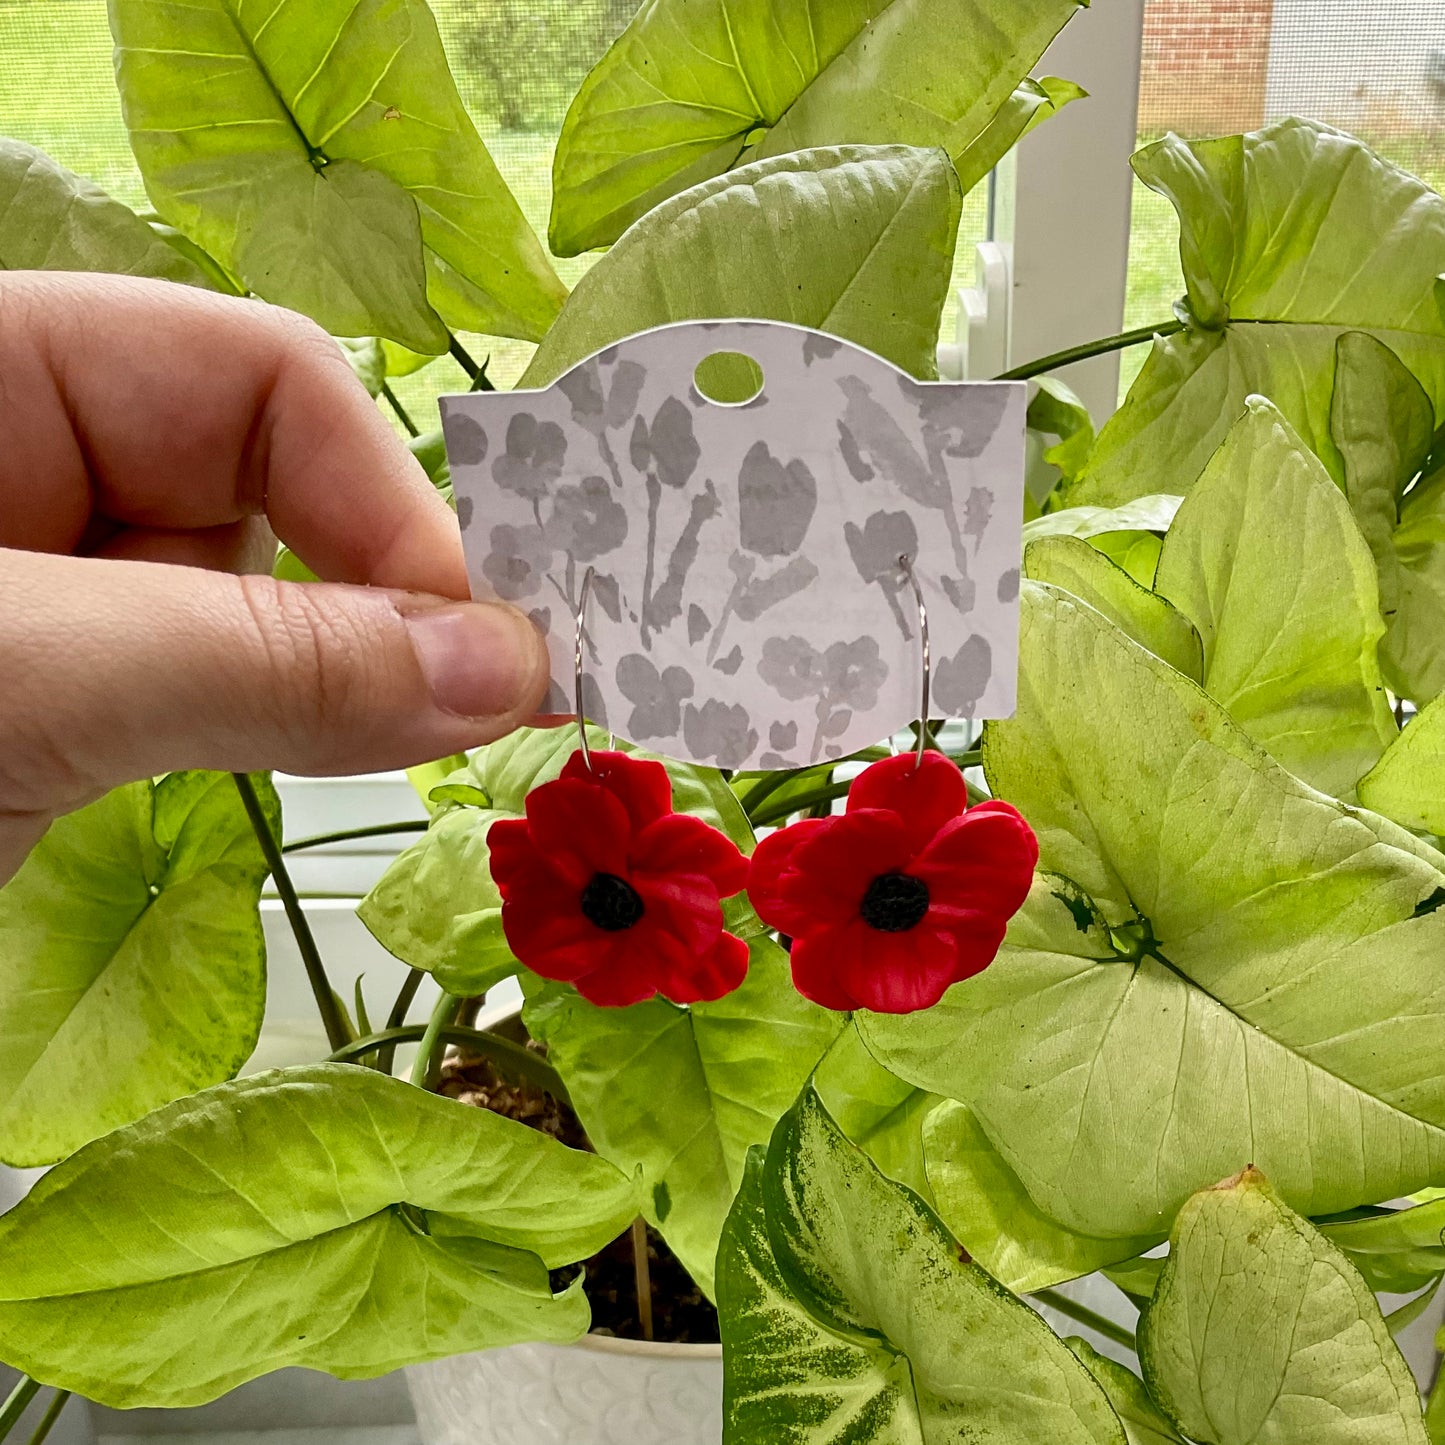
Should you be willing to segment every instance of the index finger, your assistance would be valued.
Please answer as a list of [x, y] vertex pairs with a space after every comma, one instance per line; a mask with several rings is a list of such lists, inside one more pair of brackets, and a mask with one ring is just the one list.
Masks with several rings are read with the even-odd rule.
[[354, 375], [336, 344], [311, 322], [282, 308], [166, 282], [70, 273], [13, 271], [0, 280], [0, 544], [56, 552], [75, 550], [96, 514], [127, 526], [176, 529], [216, 528], [264, 511], [277, 535], [323, 578], [466, 597], [468, 588], [456, 520]]

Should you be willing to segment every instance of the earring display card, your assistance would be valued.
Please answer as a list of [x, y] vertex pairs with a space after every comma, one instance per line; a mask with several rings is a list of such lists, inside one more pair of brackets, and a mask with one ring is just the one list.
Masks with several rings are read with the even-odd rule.
[[[683, 322], [634, 336], [582, 362], [546, 389], [443, 397], [443, 423], [474, 596], [510, 601], [529, 612], [548, 639], [553, 664], [548, 712], [573, 711], [575, 616], [587, 567], [595, 570], [585, 617], [584, 706], [591, 720], [656, 753], [734, 769], [794, 767], [845, 755], [902, 729], [918, 716], [923, 664], [917, 605], [899, 556], [907, 556], [927, 607], [932, 655], [932, 715], [993, 719], [1011, 715], [1015, 702], [1027, 387], [1022, 383], [918, 382], [872, 353], [824, 334], [774, 321]], [[697, 388], [734, 396], [756, 388], [762, 388], [742, 404], [715, 403]]]

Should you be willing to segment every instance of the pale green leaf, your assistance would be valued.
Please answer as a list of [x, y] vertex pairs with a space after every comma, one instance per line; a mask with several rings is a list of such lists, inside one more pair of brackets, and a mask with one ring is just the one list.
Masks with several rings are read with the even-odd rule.
[[1167, 532], [1183, 500], [1182, 496], [1170, 494], [1154, 494], [1140, 497], [1115, 507], [1071, 506], [1048, 513], [1027, 523], [1022, 534], [1025, 545], [1044, 537], [1073, 536], [1090, 539], [1096, 536], [1128, 531]]
[[[1038, 80], [1025, 77], [979, 135], [956, 149], [956, 143], [943, 142], [949, 149], [965, 194], [984, 181], [1016, 143], [1069, 104], [1088, 97], [1088, 92], [1076, 83], [1056, 77], [1044, 77]], [[776, 153], [764, 145], [759, 154]], [[926, 128], [920, 133], [926, 137], [931, 132]], [[903, 140], [905, 135], [885, 137]], [[749, 151], [743, 159], [752, 159]]]
[[1372, 770], [1359, 784], [1360, 801], [1365, 805], [1407, 827], [1445, 836], [1445, 694], [1428, 704], [1406, 727]]
[[1445, 1226], [1445, 1199], [1408, 1208], [1387, 1210], [1368, 1218], [1320, 1225], [1321, 1232], [1334, 1244], [1345, 1252], [1374, 1290], [1406, 1294], [1420, 1288], [1445, 1271], [1445, 1242], [1441, 1242]]
[[1406, 1329], [1425, 1314], [1433, 1304], [1445, 1275], [1436, 1275], [1426, 1288], [1422, 1288], [1415, 1297], [1386, 1314], [1385, 1321], [1392, 1337], [1397, 1337]]
[[924, 1162], [924, 1133], [927, 1117], [940, 1100], [887, 1072], [868, 1052], [854, 1028], [848, 1027], [842, 1032], [817, 1067], [813, 1081], [828, 1112], [849, 1139], [860, 1147], [888, 1178], [906, 1185], [930, 1204], [934, 1203]]
[[[258, 904], [268, 869], [230, 775], [186, 771], [125, 786], [56, 821], [0, 894], [0, 1158], [15, 1165], [47, 1164], [168, 1101], [233, 1076], [250, 1055], [258, 1037], [266, 994], [265, 952]], [[263, 774], [253, 779], [277, 835], [280, 804]]]
[[[1388, 348], [1363, 332], [1347, 332], [1338, 340], [1330, 425], [1331, 438], [1341, 457], [1344, 488], [1377, 565], [1380, 609], [1388, 628], [1379, 653], [1385, 681], [1397, 694], [1424, 702], [1445, 687], [1445, 530], [1440, 521], [1441, 490], [1427, 481], [1406, 499], [1406, 490], [1426, 465], [1433, 441], [1434, 419], [1430, 400], [1417, 380]], [[1411, 526], [1400, 534], [1402, 504], [1409, 508]]]
[[0, 270], [51, 270], [100, 272], [152, 277], [208, 288], [213, 284], [204, 271], [163, 238], [126, 206], [106, 195], [99, 187], [63, 168], [43, 152], [20, 141], [0, 137]]
[[567, 985], [531, 985], [523, 1019], [534, 1037], [545, 1043], [591, 1141], [600, 1153], [630, 1175], [641, 1169], [645, 1213], [699, 1285], [710, 1294], [719, 1233], [741, 1179], [748, 1148], [765, 1140], [840, 1029], [841, 1018], [806, 1001], [792, 986], [787, 955], [770, 937], [754, 937], [748, 974], [741, 987], [718, 1001], [681, 1008], [661, 998], [624, 1008], [598, 1008]]
[[651, 212], [582, 278], [521, 380], [524, 387], [544, 386], [589, 355], [630, 334], [668, 322], [690, 319], [749, 317], [780, 320], [827, 331], [870, 349], [921, 380], [935, 376], [939, 319], [951, 277], [961, 198], [956, 174], [943, 151], [891, 146], [819, 149], [767, 159], [694, 187]]
[[152, 231], [201, 271], [206, 279], [205, 284], [230, 295], [243, 295], [245, 288], [238, 280], [192, 240], [174, 227], [152, 216], [147, 222]]
[[1445, 945], [1445, 911], [1416, 911], [1445, 884], [1445, 858], [1390, 822], [1327, 798], [1283, 771], [1196, 685], [1127, 638], [1098, 612], [1055, 590], [1024, 583], [1019, 700], [1014, 720], [987, 724], [982, 751], [992, 792], [1018, 805], [1040, 839], [1041, 867], [1072, 881], [1072, 890], [1042, 876], [989, 970], [953, 988], [936, 1008], [912, 1016], [855, 1015], [870, 1050], [892, 1071], [921, 1087], [967, 1102], [994, 1145], [1044, 1212], [1082, 1234], [1118, 1236], [1161, 1233], [1190, 1193], [1255, 1160], [1301, 1213], [1328, 1214], [1410, 1192], [1445, 1174], [1445, 1076], [1428, 1062], [1445, 1055], [1445, 993], [1435, 963]]
[[23, 1202], [0, 1219], [0, 1357], [40, 1379], [116, 1407], [200, 1404], [255, 1376], [288, 1365], [306, 1365], [347, 1379], [380, 1375], [406, 1363], [524, 1340], [571, 1340], [586, 1330], [589, 1311], [578, 1287], [554, 1298], [546, 1270], [590, 1256], [624, 1229], [637, 1209], [632, 1184], [611, 1165], [495, 1114], [444, 1100], [368, 1068], [324, 1065], [258, 1074], [178, 1102], [92, 1145], [45, 1176]]
[[932, 1210], [908, 1189], [887, 1179], [840, 1131], [810, 1087], [779, 1123], [766, 1152], [752, 1152], [741, 1192], [728, 1219], [718, 1256], [719, 1314], [724, 1347], [724, 1445], [810, 1445], [844, 1441], [875, 1445], [1125, 1445], [1123, 1429], [1094, 1378], [1038, 1316], [967, 1259]]
[[374, 337], [338, 338], [338, 343], [357, 377], [374, 400], [379, 394], [386, 377], [386, 362], [381, 341]]
[[1080, 1337], [1070, 1337], [1065, 1342], [1091, 1371], [1104, 1389], [1112, 1406], [1121, 1419], [1129, 1445], [1184, 1445], [1183, 1439], [1160, 1411], [1141, 1379], [1126, 1367], [1101, 1354]]
[[1014, 1171], [1004, 1161], [966, 1105], [949, 1100], [930, 1112], [923, 1125], [923, 1148], [933, 1202], [942, 1221], [982, 1267], [1014, 1293], [1024, 1294], [1082, 1276], [1134, 1256], [1157, 1243], [1160, 1236], [1103, 1239], [1074, 1233], [1055, 1222], [1034, 1204]]
[[1057, 443], [1043, 452], [1043, 460], [1056, 468], [1066, 481], [1071, 481], [1081, 469], [1094, 443], [1095, 430], [1089, 410], [1073, 390], [1057, 378], [1045, 376], [1037, 379], [1035, 392], [1030, 401], [1027, 412], [1027, 423], [1030, 430], [1058, 437]]
[[1091, 545], [1114, 563], [1142, 587], [1153, 589], [1163, 542], [1155, 533], [1131, 531], [1098, 534], [1088, 540]]
[[[371, 331], [406, 340], [419, 349], [445, 350], [449, 333], [427, 300], [421, 230], [416, 205], [404, 189], [381, 172], [348, 160], [337, 160], [319, 171], [305, 165], [280, 169], [262, 186], [249, 191], [240, 208], [233, 259], [237, 274], [251, 291], [313, 317], [331, 330], [347, 335]], [[298, 264], [298, 257], [315, 258], [312, 264]]]
[[1260, 1173], [1252, 1169], [1186, 1201], [1171, 1233], [1170, 1255], [1152, 1300], [1142, 1312], [1139, 1336], [1144, 1379], [1185, 1435], [1208, 1445], [1427, 1445], [1416, 1382], [1393, 1342], [1372, 1293], [1345, 1256], [1279, 1199]]
[[[1427, 1400], [1425, 1414], [1427, 1432], [1432, 1445], [1441, 1445], [1445, 1440], [1445, 1370], [1442, 1369], [1431, 1389]], [[1440, 1343], [1437, 1336], [1437, 1349]]]
[[1172, 666], [1197, 681], [1203, 676], [1202, 640], [1192, 623], [1174, 604], [1142, 586], [1094, 546], [1075, 536], [1044, 537], [1028, 545], [1025, 552], [1025, 575], [1068, 592], [1095, 607], [1130, 636]]
[[1380, 160], [1364, 144], [1318, 123], [1288, 118], [1247, 135], [1188, 143], [1173, 135], [1140, 151], [1133, 164], [1143, 182], [1168, 197], [1179, 214], [1189, 329], [1158, 341], [1125, 404], [1104, 428], [1071, 500], [1111, 505], [1148, 492], [1188, 490], [1253, 392], [1269, 396], [1339, 481], [1343, 466], [1329, 435], [1334, 345], [1343, 331], [1366, 330], [1390, 347], [1422, 383], [1438, 411], [1445, 410], [1445, 327], [1433, 297], [1434, 280], [1445, 268], [1445, 201], [1422, 183]]
[[[462, 753], [410, 767], [406, 771], [408, 779], [431, 815], [439, 810], [431, 801], [431, 792], [458, 770], [466, 767], [467, 755]], [[479, 806], [485, 806], [490, 800], [481, 795], [477, 800]]]
[[644, 214], [682, 190], [747, 162], [823, 146], [898, 143], [941, 148], [963, 160], [972, 185], [1026, 128], [1073, 97], [1078, 88], [1056, 80], [1024, 85], [1028, 72], [1083, 0], [1045, 0], [1022, 7], [1008, 0], [746, 0], [649, 0], [584, 82], [569, 109], [557, 147], [549, 238], [555, 255], [569, 255], [611, 243]]
[[411, 375], [434, 362], [437, 358], [432, 355], [414, 352], [392, 341], [383, 338], [380, 342], [385, 362], [385, 374], [389, 377], [399, 377]]
[[[469, 119], [450, 74], [435, 20], [423, 0], [398, 0], [358, 7], [353, 0], [320, 0], [298, 7], [282, 0], [109, 0], [118, 84], [135, 154], [156, 210], [234, 272], [248, 247], [270, 249], [271, 239], [252, 228], [286, 225], [290, 263], [263, 272], [268, 298], [289, 305], [342, 297], [353, 288], [363, 302], [382, 258], [367, 252], [378, 219], [389, 231], [402, 226], [401, 211], [414, 207], [426, 251], [415, 258], [411, 287], [413, 311], [428, 303], [453, 327], [536, 340], [546, 331], [566, 292]], [[317, 311], [315, 319], [344, 335], [383, 334], [420, 352], [446, 349], [434, 316], [426, 326], [358, 324], [348, 304], [342, 319]], [[332, 165], [353, 168], [348, 205], [321, 189]], [[360, 207], [354, 188], [389, 192], [388, 200]]]
[[1445, 466], [1422, 478], [1404, 497], [1400, 506], [1400, 524], [1393, 537], [1401, 568], [1399, 609], [1385, 643], [1384, 660], [1403, 693], [1419, 702], [1428, 701], [1445, 689]]
[[1399, 501], [1408, 483], [1422, 470], [1430, 451], [1435, 427], [1430, 400], [1416, 379], [1389, 349], [1365, 332], [1347, 332], [1338, 340], [1330, 425], [1331, 437], [1341, 458], [1344, 488], [1362, 532], [1370, 546], [1379, 568], [1381, 609], [1387, 620], [1397, 612], [1399, 601], [1398, 561], [1393, 548], [1393, 533], [1399, 522]]
[[1255, 396], [1184, 502], [1163, 544], [1154, 589], [1194, 622], [1204, 645], [1203, 686], [1250, 736], [1296, 776], [1339, 797], [1348, 797], [1397, 733], [1377, 662], [1377, 645], [1383, 632], [1373, 560], [1344, 495], [1271, 403]]
[[288, 548], [283, 545], [278, 547], [276, 557], [273, 565], [272, 574], [275, 579], [291, 582], [316, 582], [320, 580], [316, 573]]
[[1136, 1301], [1148, 1298], [1157, 1286], [1158, 1277], [1163, 1267], [1163, 1257], [1148, 1255], [1125, 1261], [1117, 1265], [1103, 1267], [1102, 1273], [1124, 1293]]
[[445, 991], [459, 997], [476, 997], [519, 969], [501, 927], [502, 900], [490, 873], [487, 833], [494, 820], [515, 815], [487, 808], [450, 808], [433, 817], [429, 830], [397, 856], [357, 908], [357, 915], [380, 944], [402, 961], [431, 973]]

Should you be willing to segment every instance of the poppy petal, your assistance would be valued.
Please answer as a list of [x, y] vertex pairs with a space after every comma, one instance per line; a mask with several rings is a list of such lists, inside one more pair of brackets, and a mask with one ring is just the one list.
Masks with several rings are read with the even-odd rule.
[[935, 1005], [955, 980], [957, 954], [953, 939], [925, 925], [901, 933], [884, 933], [862, 927], [847, 931], [836, 960], [842, 986], [858, 1000], [858, 1006], [877, 1012], [899, 1014], [917, 1011]]
[[895, 813], [879, 810], [857, 810], [820, 821], [821, 826], [801, 841], [792, 854], [788, 874], [781, 884], [790, 906], [811, 916], [815, 923], [840, 924], [856, 919], [862, 899], [873, 879], [882, 874], [903, 870], [911, 860], [912, 850], [906, 825]]
[[649, 959], [635, 951], [630, 951], [625, 959], [615, 958], [576, 980], [577, 991], [590, 1002], [602, 1007], [626, 1007], [648, 1000], [659, 992], [658, 976]]
[[682, 873], [703, 875], [712, 881], [719, 896], [726, 897], [741, 891], [748, 879], [748, 862], [734, 843], [725, 834], [696, 817], [685, 814], [670, 814], [652, 823], [641, 833], [634, 836], [629, 852], [629, 875]]
[[683, 968], [689, 959], [712, 948], [723, 928], [721, 905], [716, 889], [709, 879], [700, 874], [671, 874], [659, 876], [633, 875], [633, 884], [644, 905], [643, 919], [630, 931], [651, 936], [655, 931], [665, 934], [676, 946]]
[[598, 872], [624, 876], [631, 828], [628, 814], [622, 803], [608, 790], [583, 780], [562, 778], [535, 788], [526, 798], [527, 823], [534, 846], [544, 855], [558, 874], [581, 888]]
[[907, 827], [914, 854], [920, 851], [944, 825], [964, 812], [967, 802], [967, 790], [962, 771], [943, 753], [929, 750], [920, 758], [912, 751], [872, 763], [854, 782], [849, 795], [848, 811], [883, 809], [899, 814]]
[[1017, 912], [1028, 895], [1038, 857], [1038, 841], [1026, 821], [1009, 804], [993, 801], [980, 804], [945, 827], [909, 870], [929, 884], [931, 918], [959, 923], [969, 918], [985, 918], [1003, 924]]
[[505, 898], [510, 887], [537, 858], [537, 851], [531, 839], [529, 826], [525, 820], [519, 818], [495, 820], [487, 831], [486, 840], [489, 852], [489, 867], [494, 882]]
[[744, 941], [724, 931], [710, 950], [699, 956], [685, 975], [673, 975], [660, 990], [674, 1003], [685, 1004], [716, 1000], [734, 991], [745, 979], [749, 964], [749, 948]]
[[793, 941], [790, 960], [794, 986], [801, 995], [824, 1008], [840, 1012], [848, 1012], [860, 1006], [842, 983], [837, 968], [840, 935], [866, 930], [863, 924], [849, 924], [841, 928], [827, 929]]
[[571, 982], [598, 966], [599, 950], [608, 947], [608, 939], [579, 912], [575, 893], [563, 898], [547, 888], [518, 888], [502, 906], [502, 927], [509, 946], [519, 961], [541, 977]]
[[984, 919], [971, 921], [968, 925], [952, 928], [945, 926], [938, 928], [939, 935], [949, 941], [954, 954], [953, 982], [958, 982], [976, 975], [991, 965], [997, 956], [1006, 935], [1007, 921]]
[[562, 769], [561, 778], [586, 781], [602, 788], [618, 800], [626, 810], [635, 834], [672, 812], [672, 784], [663, 764], [655, 760], [635, 758], [619, 751], [593, 750], [590, 754], [592, 766], [589, 770], [579, 750], [572, 755]]
[[814, 925], [813, 914], [793, 906], [787, 884], [791, 877], [793, 855], [802, 842], [827, 825], [823, 819], [807, 819], [775, 831], [762, 839], [751, 857], [747, 881], [749, 900], [765, 924], [790, 936], [798, 936]]

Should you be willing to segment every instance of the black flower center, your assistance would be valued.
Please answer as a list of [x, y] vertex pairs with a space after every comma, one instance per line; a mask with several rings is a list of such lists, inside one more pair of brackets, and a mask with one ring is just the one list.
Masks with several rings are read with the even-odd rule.
[[917, 925], [927, 913], [930, 897], [927, 884], [921, 879], [899, 872], [890, 872], [876, 876], [868, 886], [860, 906], [860, 914], [865, 924], [879, 931], [893, 933], [907, 931]]
[[582, 891], [580, 905], [583, 915], [598, 928], [610, 932], [623, 931], [635, 925], [642, 917], [645, 910], [643, 900], [631, 885], [623, 878], [608, 873], [600, 872], [594, 875]]

